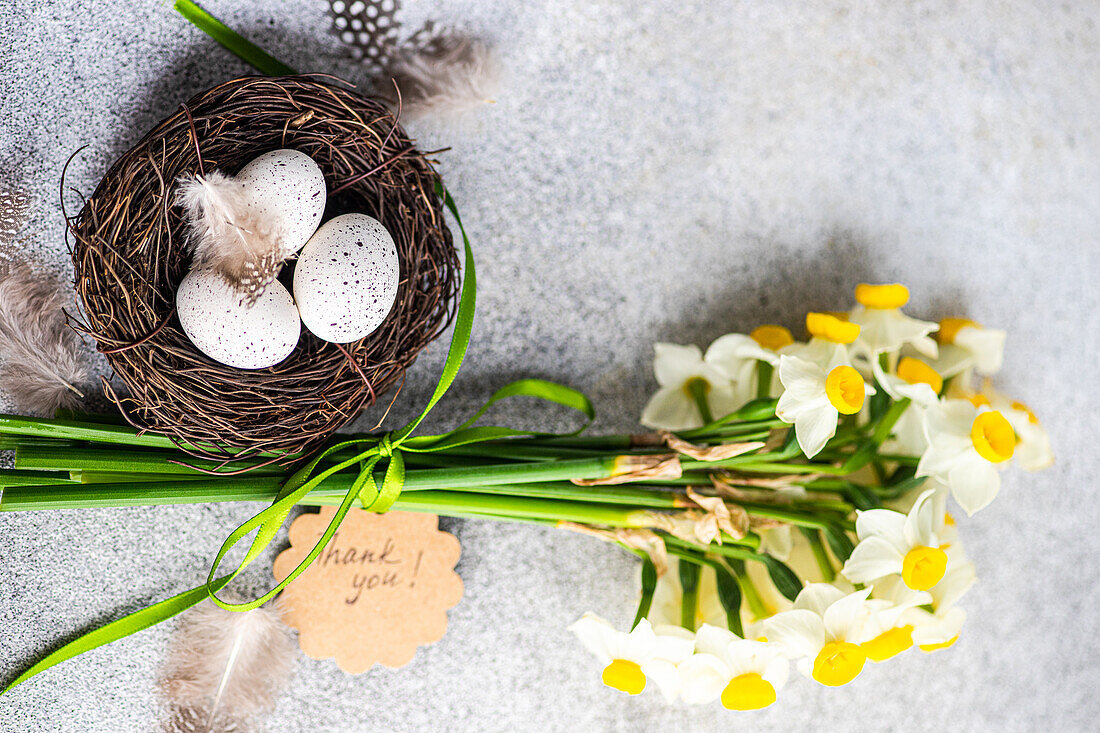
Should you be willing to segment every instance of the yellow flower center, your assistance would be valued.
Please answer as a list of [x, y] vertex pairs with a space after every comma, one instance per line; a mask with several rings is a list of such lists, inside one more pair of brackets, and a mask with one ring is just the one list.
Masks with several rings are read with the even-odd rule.
[[909, 299], [909, 291], [905, 286], [897, 284], [874, 285], [862, 283], [855, 287], [855, 299], [862, 305], [868, 308], [879, 309], [896, 309], [905, 305]]
[[938, 373], [924, 362], [918, 359], [910, 357], [902, 357], [899, 362], [897, 368], [897, 376], [908, 383], [913, 384], [928, 384], [937, 395], [942, 389], [943, 379]]
[[761, 709], [774, 703], [776, 699], [776, 692], [772, 684], [762, 678], [760, 674], [754, 672], [740, 675], [730, 681], [721, 694], [721, 702], [725, 709], [743, 711]]
[[985, 394], [975, 393], [965, 398], [969, 401], [976, 407], [990, 406], [991, 403], [989, 398]]
[[959, 331], [965, 327], [981, 328], [980, 324], [969, 319], [953, 317], [949, 317], [940, 321], [938, 333], [936, 332], [935, 337], [940, 344], [953, 344]]
[[945, 512], [944, 521], [945, 526], [956, 526], [956, 521], [953, 516], [950, 512]]
[[806, 321], [806, 327], [811, 336], [834, 343], [847, 344], [853, 343], [860, 333], [860, 325], [848, 322], [830, 314], [812, 312], [807, 314]]
[[768, 325], [762, 325], [753, 330], [749, 335], [753, 339], [762, 347], [769, 350], [776, 351], [793, 343], [794, 339], [790, 331], [783, 326], [767, 324]]
[[863, 377], [852, 366], [842, 365], [832, 369], [826, 377], [826, 394], [831, 404], [837, 409], [839, 413], [848, 415], [857, 413], [862, 408], [865, 397], [865, 383]]
[[986, 411], [978, 415], [973, 422], [971, 430], [971, 437], [975, 450], [984, 458], [993, 463], [1008, 461], [1013, 455], [1016, 443], [1016, 436], [1010, 424], [999, 411]]
[[874, 662], [882, 662], [910, 648], [913, 644], [912, 636], [913, 626], [907, 624], [906, 626], [893, 628], [860, 645], [868, 658]]
[[947, 563], [947, 556], [943, 549], [937, 547], [917, 546], [908, 552], [903, 560], [902, 578], [906, 585], [913, 590], [924, 591], [934, 587], [944, 576]]
[[811, 676], [820, 683], [829, 686], [840, 686], [846, 684], [855, 678], [861, 671], [867, 659], [866, 653], [858, 645], [844, 641], [833, 641], [825, 644], [815, 659]]
[[1038, 424], [1039, 420], [1032, 410], [1024, 403], [1017, 401], [1013, 401], [1011, 404], [1012, 409], [1022, 412], [1026, 414], [1030, 423], [1034, 424]]
[[646, 685], [646, 677], [638, 664], [632, 661], [621, 659], [615, 659], [605, 668], [602, 674], [602, 681], [606, 685], [631, 695], [636, 695], [642, 692]]
[[948, 648], [955, 644], [960, 636], [956, 635], [946, 641], [939, 643], [919, 645], [919, 649], [926, 653]]

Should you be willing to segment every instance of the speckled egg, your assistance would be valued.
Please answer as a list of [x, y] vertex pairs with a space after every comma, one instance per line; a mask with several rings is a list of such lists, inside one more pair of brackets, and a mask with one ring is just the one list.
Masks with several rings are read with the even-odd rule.
[[241, 295], [223, 276], [210, 271], [200, 270], [189, 273], [180, 284], [176, 297], [177, 313], [184, 332], [200, 351], [215, 361], [241, 369], [260, 369], [280, 363], [292, 353], [299, 339], [301, 324], [294, 302], [286, 288], [279, 281], [272, 282], [251, 308], [246, 306]]
[[301, 319], [309, 330], [323, 340], [338, 343], [348, 343], [366, 337], [381, 324], [393, 306], [399, 284], [399, 262], [395, 243], [386, 228], [377, 220], [364, 214], [345, 214], [323, 224], [302, 250], [295, 269], [293, 288]]
[[283, 254], [289, 256], [299, 251], [314, 233], [319, 225], [326, 206], [327, 192], [323, 174], [314, 160], [303, 152], [290, 149], [279, 149], [260, 155], [242, 168], [235, 178], [250, 191], [250, 207], [279, 223], [283, 237]]

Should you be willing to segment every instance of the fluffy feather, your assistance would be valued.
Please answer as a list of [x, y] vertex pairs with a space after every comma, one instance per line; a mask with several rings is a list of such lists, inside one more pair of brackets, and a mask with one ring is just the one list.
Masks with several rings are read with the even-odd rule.
[[26, 264], [12, 264], [3, 267], [0, 273], [0, 387], [11, 397], [19, 411], [40, 416], [52, 416], [58, 407], [74, 407], [83, 395], [76, 386], [87, 380], [87, 371], [80, 357], [78, 338], [67, 323], [63, 310], [60, 284], [49, 275], [35, 272]]
[[275, 606], [239, 613], [224, 610], [210, 601], [206, 601], [186, 614], [173, 640], [159, 683], [159, 689], [168, 704], [170, 718], [164, 729], [169, 733], [207, 733], [222, 732], [243, 733], [256, 729], [258, 716], [273, 707], [277, 696], [286, 685], [293, 664], [294, 644]]
[[393, 51], [383, 67], [383, 79], [393, 79], [400, 91], [402, 116], [412, 118], [433, 114], [445, 115], [459, 113], [491, 101], [499, 80], [497, 61], [490, 46], [481, 40], [452, 32], [440, 32], [422, 43], [410, 43]]
[[230, 176], [215, 171], [205, 176], [182, 176], [178, 182], [177, 203], [184, 208], [191, 227], [188, 244], [193, 253], [194, 267], [212, 269], [222, 274], [242, 294], [249, 305], [255, 302], [280, 272], [285, 256], [281, 234], [277, 226], [257, 214], [250, 204], [249, 192], [245, 186]]

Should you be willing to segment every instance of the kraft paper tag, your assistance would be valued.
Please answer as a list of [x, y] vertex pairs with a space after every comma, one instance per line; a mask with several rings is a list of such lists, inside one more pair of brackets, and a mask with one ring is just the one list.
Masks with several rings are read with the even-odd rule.
[[[460, 601], [464, 585], [454, 569], [460, 555], [460, 544], [454, 536], [438, 529], [437, 515], [396, 511], [380, 514], [353, 508], [346, 516], [335, 536], [309, 568], [288, 585], [280, 597], [285, 623], [299, 630], [299, 644], [305, 655], [318, 660], [333, 658], [341, 669], [350, 674], [361, 674], [378, 663], [395, 669], [410, 662], [418, 647], [439, 641], [447, 627], [447, 611]], [[315, 545], [336, 511], [328, 506], [317, 513], [306, 513], [293, 522], [289, 531], [291, 546], [276, 558], [273, 570], [277, 581], [286, 578]]]

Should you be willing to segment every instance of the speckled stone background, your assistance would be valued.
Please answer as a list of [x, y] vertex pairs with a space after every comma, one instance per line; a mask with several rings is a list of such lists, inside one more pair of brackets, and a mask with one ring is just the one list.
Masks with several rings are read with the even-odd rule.
[[[648, 367], [653, 340], [700, 343], [766, 319], [796, 326], [803, 310], [846, 307], [855, 282], [900, 280], [912, 286], [913, 311], [933, 318], [956, 313], [1011, 329], [1001, 387], [1029, 401], [1051, 432], [1059, 464], [1041, 475], [1009, 473], [1000, 499], [962, 527], [981, 579], [964, 603], [971, 617], [955, 649], [874, 666], [846, 688], [827, 689], [793, 678], [776, 706], [757, 714], [666, 707], [655, 695], [628, 700], [600, 686], [597, 667], [565, 629], [582, 611], [593, 610], [625, 623], [633, 612], [637, 567], [626, 556], [593, 540], [556, 531], [445, 520], [462, 541], [466, 598], [451, 614], [449, 633], [406, 668], [346, 677], [331, 663], [300, 659], [293, 683], [268, 721], [269, 731], [884, 730], [1095, 730], [1100, 682], [1097, 463], [1100, 405], [1096, 365], [1100, 327], [1100, 51], [1095, 2], [772, 2], [615, 0], [407, 1], [404, 18], [410, 26], [427, 17], [458, 22], [497, 43], [508, 73], [496, 103], [457, 121], [420, 121], [409, 128], [428, 148], [451, 146], [441, 165], [477, 247], [480, 310], [466, 367], [433, 422], [453, 426], [500, 383], [529, 374], [562, 380], [590, 392], [601, 408], [597, 430], [631, 430], [653, 384]], [[158, 1], [5, 0], [0, 6], [0, 172], [24, 181], [38, 199], [28, 252], [68, 277], [58, 196], [62, 164], [77, 147], [89, 145], [71, 166], [68, 186], [89, 193], [112, 160], [193, 93], [247, 69]], [[0, 516], [0, 677], [6, 680], [60, 640], [198, 583], [222, 538], [258, 506], [195, 506]], [[151, 687], [172, 626], [165, 625], [61, 665], [0, 699], [0, 731], [151, 731], [160, 715]], [[211, 10], [297, 68], [359, 76], [328, 27], [323, 0], [207, 0]], [[442, 360], [440, 345], [417, 363], [401, 403], [406, 416], [425, 400]], [[499, 416], [516, 424], [562, 426], [566, 416], [513, 408]]]

